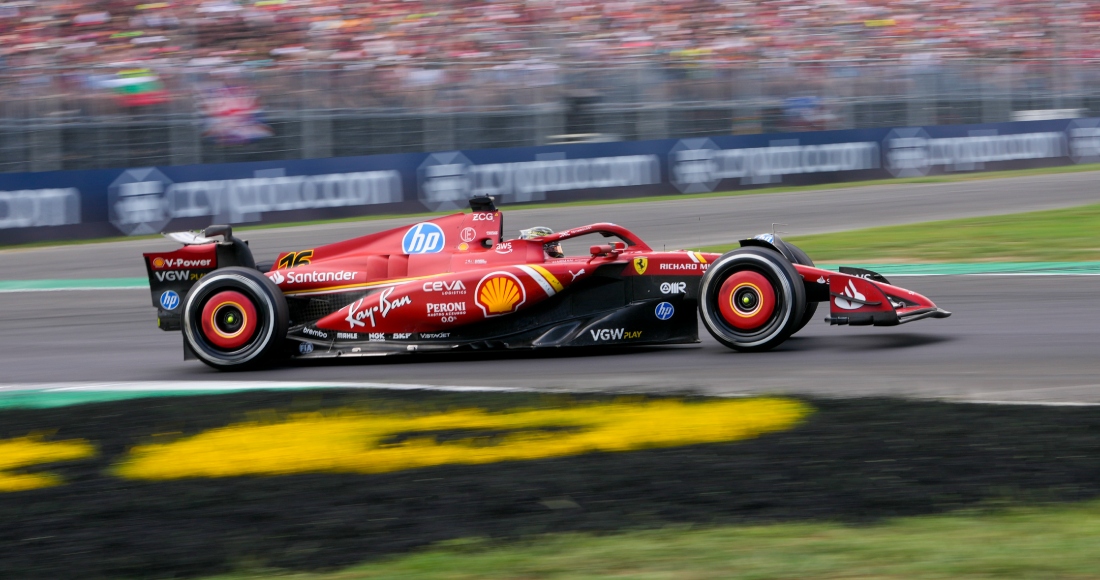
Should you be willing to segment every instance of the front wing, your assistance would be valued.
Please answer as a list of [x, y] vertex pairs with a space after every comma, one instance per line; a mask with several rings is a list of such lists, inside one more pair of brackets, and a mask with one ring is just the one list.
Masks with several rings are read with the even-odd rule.
[[839, 273], [812, 267], [795, 265], [806, 285], [808, 295], [816, 295], [821, 299], [827, 299], [830, 306], [830, 316], [824, 320], [834, 325], [860, 325], [893, 326], [927, 318], [947, 318], [951, 313], [938, 307], [929, 299], [913, 291], [892, 285], [881, 274], [857, 268], [841, 268]]

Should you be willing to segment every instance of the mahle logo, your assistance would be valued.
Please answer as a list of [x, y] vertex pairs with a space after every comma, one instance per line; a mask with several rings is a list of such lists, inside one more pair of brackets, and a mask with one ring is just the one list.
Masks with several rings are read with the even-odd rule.
[[404, 236], [402, 242], [402, 249], [405, 254], [424, 254], [441, 252], [445, 245], [445, 235], [439, 226], [430, 222], [423, 222], [411, 227]]

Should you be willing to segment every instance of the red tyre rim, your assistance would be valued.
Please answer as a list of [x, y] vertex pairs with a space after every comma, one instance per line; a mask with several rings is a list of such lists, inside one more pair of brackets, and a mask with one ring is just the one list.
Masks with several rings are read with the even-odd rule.
[[724, 320], [733, 327], [740, 330], [751, 330], [764, 325], [773, 315], [776, 303], [775, 292], [772, 283], [764, 276], [754, 271], [741, 271], [735, 273], [725, 280], [719, 290], [718, 297], [718, 306]]
[[240, 348], [248, 343], [253, 338], [258, 324], [258, 317], [252, 301], [242, 293], [234, 291], [223, 291], [217, 293], [208, 300], [202, 311], [202, 327], [204, 335], [213, 346], [227, 350]]

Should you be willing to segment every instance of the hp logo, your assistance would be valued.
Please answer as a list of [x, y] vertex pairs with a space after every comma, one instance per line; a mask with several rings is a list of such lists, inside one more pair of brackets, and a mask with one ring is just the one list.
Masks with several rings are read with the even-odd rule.
[[670, 319], [674, 313], [674, 307], [668, 302], [662, 302], [655, 308], [655, 314], [658, 319], [664, 321]]
[[164, 292], [160, 297], [160, 305], [166, 310], [174, 310], [180, 304], [180, 296], [174, 291], [169, 290]]
[[426, 222], [417, 224], [408, 230], [401, 241], [404, 254], [423, 254], [440, 252], [445, 247], [445, 237], [441, 228], [433, 223]]

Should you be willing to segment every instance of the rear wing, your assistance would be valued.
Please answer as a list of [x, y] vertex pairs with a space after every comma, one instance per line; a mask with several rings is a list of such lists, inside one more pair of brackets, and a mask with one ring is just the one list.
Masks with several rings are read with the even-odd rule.
[[158, 310], [158, 326], [164, 330], [177, 330], [181, 328], [182, 306], [189, 291], [201, 278], [218, 268], [233, 266], [255, 268], [256, 264], [247, 243], [233, 236], [231, 227], [227, 225], [213, 225], [200, 232], [180, 232], [166, 233], [165, 237], [183, 244], [180, 249], [170, 252], [143, 253], [150, 287], [152, 303]]

